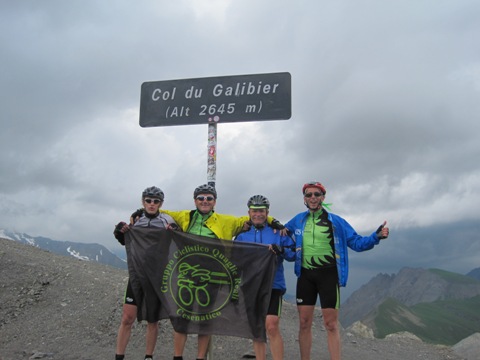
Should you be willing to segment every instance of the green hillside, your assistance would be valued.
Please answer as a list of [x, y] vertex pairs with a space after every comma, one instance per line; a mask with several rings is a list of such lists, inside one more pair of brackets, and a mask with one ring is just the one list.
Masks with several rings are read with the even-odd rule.
[[390, 298], [383, 302], [374, 313], [369, 316], [369, 322], [373, 322], [374, 326], [375, 337], [382, 338], [389, 334], [402, 331], [407, 331], [414, 334], [426, 342], [439, 344], [452, 345], [476, 332], [480, 332], [480, 295], [472, 298], [463, 300], [449, 300], [437, 301], [429, 303], [423, 303], [408, 307]]
[[389, 298], [381, 304], [378, 307], [373, 313], [368, 316], [366, 322], [367, 326], [372, 326], [376, 337], [379, 338], [384, 338], [386, 335], [403, 331], [408, 331], [415, 334], [422, 328], [425, 326], [421, 320], [415, 316], [409, 308], [392, 298]]
[[458, 284], [478, 284], [478, 280], [474, 278], [464, 275], [439, 269], [433, 268], [428, 270], [437, 275], [447, 281], [451, 283]]

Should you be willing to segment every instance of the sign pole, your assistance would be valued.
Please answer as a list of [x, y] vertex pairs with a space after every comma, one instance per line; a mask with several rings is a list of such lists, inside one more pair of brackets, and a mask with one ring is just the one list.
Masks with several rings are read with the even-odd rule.
[[216, 178], [216, 167], [217, 145], [217, 128], [216, 117], [212, 118], [209, 118], [208, 129], [208, 142], [207, 149], [208, 147], [207, 178], [208, 185], [209, 185], [215, 188]]
[[[208, 132], [207, 151], [208, 151], [207, 158], [207, 184], [215, 188], [216, 178], [216, 166], [217, 144], [217, 124], [215, 121], [217, 117], [209, 118], [208, 128]], [[213, 360], [213, 343], [214, 339], [213, 335], [211, 335], [207, 350], [207, 360]]]

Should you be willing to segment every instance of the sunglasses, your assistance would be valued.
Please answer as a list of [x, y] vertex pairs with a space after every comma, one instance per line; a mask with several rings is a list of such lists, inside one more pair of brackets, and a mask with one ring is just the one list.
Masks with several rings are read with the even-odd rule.
[[160, 201], [162, 200], [156, 199], [145, 198], [144, 201], [149, 204], [151, 204], [153, 202], [154, 204], [158, 204], [162, 202]]
[[307, 198], [313, 197], [311, 196], [320, 197], [324, 195], [324, 194], [320, 192], [314, 192], [312, 193], [307, 193], [303, 195]]
[[206, 201], [204, 200], [211, 202], [209, 201], [213, 201], [215, 198], [212, 196], [200, 196], [202, 195], [198, 196], [197, 195], [196, 200], [202, 201]]

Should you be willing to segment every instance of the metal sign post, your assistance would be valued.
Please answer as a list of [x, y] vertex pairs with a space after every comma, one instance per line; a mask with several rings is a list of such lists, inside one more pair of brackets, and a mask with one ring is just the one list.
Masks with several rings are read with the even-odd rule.
[[271, 120], [285, 120], [291, 118], [291, 73], [276, 73], [203, 78], [150, 82], [143, 83], [141, 89], [140, 120], [140, 126], [145, 127], [203, 124], [208, 124], [208, 146], [207, 181], [210, 185], [215, 186], [216, 180], [217, 130], [217, 123]]
[[216, 179], [216, 166], [217, 144], [217, 126], [216, 122], [211, 121], [208, 125], [208, 143], [207, 147], [208, 151], [207, 158], [207, 181], [209, 185], [215, 187]]

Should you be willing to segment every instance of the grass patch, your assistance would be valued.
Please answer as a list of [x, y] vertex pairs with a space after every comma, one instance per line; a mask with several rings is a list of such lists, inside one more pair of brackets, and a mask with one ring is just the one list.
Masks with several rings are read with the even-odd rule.
[[388, 299], [378, 307], [374, 319], [376, 337], [383, 338], [389, 334], [402, 331], [407, 331], [414, 334], [426, 342], [438, 344], [453, 345], [465, 338], [476, 332], [480, 332], [480, 295], [472, 298], [463, 300], [445, 300], [419, 304], [408, 307], [392, 299]]
[[457, 284], [477, 284], [480, 282], [479, 281], [471, 277], [439, 269], [434, 268], [427, 270], [437, 275], [443, 279], [449, 282]]

